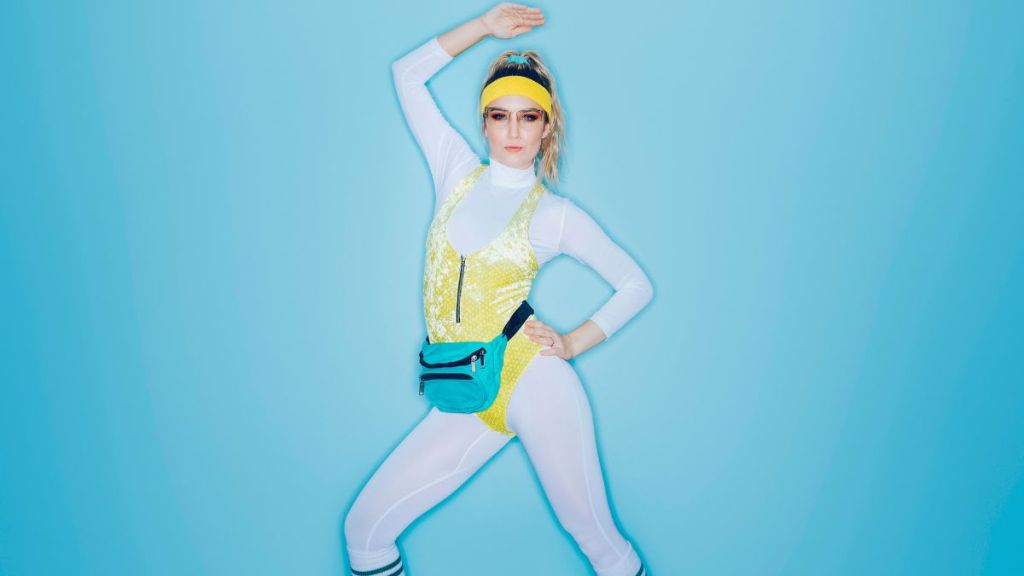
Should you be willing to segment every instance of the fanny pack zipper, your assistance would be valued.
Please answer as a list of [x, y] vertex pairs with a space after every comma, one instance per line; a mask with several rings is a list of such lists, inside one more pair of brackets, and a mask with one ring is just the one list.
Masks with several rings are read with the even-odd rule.
[[461, 373], [428, 373], [420, 375], [419, 384], [419, 395], [424, 395], [424, 391], [425, 381], [430, 380], [442, 379], [459, 380], [467, 380], [472, 379], [472, 375]]
[[[470, 364], [472, 372], [476, 372], [476, 362], [479, 358], [481, 368], [485, 368], [485, 359], [486, 349], [481, 346], [477, 351], [462, 359], [450, 362], [431, 364], [424, 361], [422, 350], [420, 353], [420, 361], [421, 365], [427, 368], [438, 368], [455, 367]], [[426, 380], [445, 379], [455, 379], [468, 380], [473, 378], [472, 375], [463, 373], [426, 373], [420, 375], [419, 384], [419, 395], [424, 395], [424, 384]]]
[[420, 353], [420, 364], [424, 367], [433, 369], [438, 368], [444, 368], [461, 366], [466, 365], [471, 365], [471, 368], [475, 373], [476, 367], [475, 361], [479, 358], [481, 367], [485, 367], [485, 360], [486, 348], [481, 346], [478, 350], [463, 358], [455, 361], [432, 364], [425, 362], [422, 351]]

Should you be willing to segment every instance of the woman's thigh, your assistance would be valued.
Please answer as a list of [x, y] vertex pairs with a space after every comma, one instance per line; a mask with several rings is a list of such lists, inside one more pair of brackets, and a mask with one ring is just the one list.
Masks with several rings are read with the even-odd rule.
[[433, 407], [427, 415], [392, 451], [363, 487], [346, 517], [345, 528], [348, 547], [360, 550], [377, 550], [392, 544], [414, 520], [450, 495], [506, 444], [511, 438], [489, 428], [474, 415], [442, 412]]
[[543, 486], [546, 495], [563, 527], [575, 537], [577, 542], [595, 565], [600, 567], [616, 565], [630, 555], [631, 545], [620, 534], [610, 514], [601, 467], [596, 446], [590, 402], [575, 371], [569, 363], [555, 356], [538, 355], [523, 373], [510, 399], [508, 419], [510, 429], [517, 433]]

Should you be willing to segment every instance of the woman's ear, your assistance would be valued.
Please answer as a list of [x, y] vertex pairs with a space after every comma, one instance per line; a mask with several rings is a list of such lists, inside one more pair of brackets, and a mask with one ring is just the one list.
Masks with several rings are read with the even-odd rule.
[[549, 120], [545, 125], [544, 129], [542, 133], [542, 139], [547, 138], [549, 135], [552, 129], [552, 124]]

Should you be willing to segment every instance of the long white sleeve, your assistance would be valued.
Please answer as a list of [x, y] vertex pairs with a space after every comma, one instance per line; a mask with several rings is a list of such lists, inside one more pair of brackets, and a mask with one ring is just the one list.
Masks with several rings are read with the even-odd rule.
[[426, 86], [426, 81], [453, 59], [441, 46], [435, 37], [393, 62], [392, 69], [395, 87], [404, 116], [428, 163], [432, 174], [436, 197], [436, 205], [440, 206], [451, 183], [452, 176], [460, 177], [479, 164], [480, 160], [472, 151], [464, 139], [443, 116]]
[[559, 243], [559, 250], [593, 269], [615, 288], [615, 292], [591, 318], [602, 330], [608, 338], [639, 312], [653, 298], [653, 288], [648, 278], [636, 262], [620, 246], [610, 239], [590, 215], [566, 198], [563, 203], [562, 228]]
[[[591, 318], [609, 338], [652, 299], [653, 289], [647, 277], [637, 264], [624, 250], [611, 240], [590, 216], [567, 198], [548, 192], [542, 196], [529, 229], [529, 237], [540, 267], [562, 252], [593, 269], [615, 288], [615, 292]], [[481, 162], [462, 136], [445, 119], [426, 86], [426, 82], [453, 59], [441, 46], [435, 37], [395, 61], [392, 65], [395, 86], [405, 118], [428, 163], [434, 181], [436, 210], [459, 181]], [[505, 166], [491, 159], [489, 168], [452, 216], [448, 228], [449, 239], [460, 253], [471, 253], [496, 237], [528, 193], [536, 178], [533, 169], [521, 170]]]

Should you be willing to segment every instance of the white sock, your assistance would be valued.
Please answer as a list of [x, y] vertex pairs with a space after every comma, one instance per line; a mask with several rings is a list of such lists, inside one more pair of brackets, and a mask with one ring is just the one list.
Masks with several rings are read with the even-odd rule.
[[348, 549], [352, 576], [397, 576], [404, 573], [404, 566], [397, 547], [393, 544], [389, 547], [378, 551], [366, 552]]

